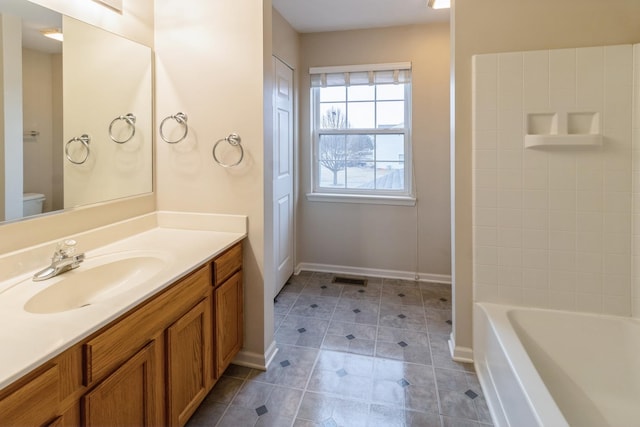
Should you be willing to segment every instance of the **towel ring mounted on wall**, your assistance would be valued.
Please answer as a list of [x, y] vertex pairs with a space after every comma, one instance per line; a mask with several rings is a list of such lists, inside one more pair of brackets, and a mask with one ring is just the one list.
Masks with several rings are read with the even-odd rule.
[[[182, 141], [186, 138], [188, 134], [187, 115], [181, 112], [179, 112], [174, 115], [168, 116], [161, 121], [159, 128], [159, 132], [162, 139], [166, 142], [170, 144], [175, 144]], [[176, 140], [171, 140], [167, 138], [164, 134], [164, 130], [163, 128], [168, 119], [174, 119], [176, 122], [184, 127], [184, 132], [182, 136]]]
[[[238, 165], [242, 162], [244, 156], [244, 152], [243, 148], [241, 144], [241, 137], [236, 133], [232, 133], [224, 138], [217, 140], [212, 149], [212, 154], [214, 159], [216, 163], [225, 168], [234, 167]], [[225, 141], [232, 146], [239, 148], [240, 152], [240, 157], [235, 163], [227, 164], [219, 160], [216, 154], [216, 150], [221, 141]]]
[[[111, 140], [119, 144], [125, 143], [129, 141], [134, 137], [136, 129], [135, 125], [136, 121], [135, 114], [129, 113], [123, 116], [119, 116], [112, 120], [109, 126], [109, 130], [108, 130]], [[117, 139], [113, 134], [113, 126], [119, 121], [124, 121], [130, 128], [130, 135], [122, 140]]]
[[[89, 145], [91, 140], [90, 136], [86, 134], [83, 134], [79, 137], [74, 137], [65, 143], [65, 153], [67, 160], [74, 164], [79, 165], [84, 164], [87, 160], [90, 154], [90, 149]], [[77, 142], [81, 143], [84, 148], [85, 152], [84, 157], [80, 160], [74, 160], [69, 151], [70, 146], [73, 142]]]

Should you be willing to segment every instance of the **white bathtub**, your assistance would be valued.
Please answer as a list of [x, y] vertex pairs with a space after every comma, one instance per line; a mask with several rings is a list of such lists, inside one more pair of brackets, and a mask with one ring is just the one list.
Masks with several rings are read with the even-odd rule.
[[474, 309], [474, 355], [476, 369], [496, 425], [501, 426], [526, 427], [531, 426], [554, 427], [572, 426], [583, 427], [627, 427], [640, 426], [640, 321], [629, 318], [519, 307], [476, 302]]

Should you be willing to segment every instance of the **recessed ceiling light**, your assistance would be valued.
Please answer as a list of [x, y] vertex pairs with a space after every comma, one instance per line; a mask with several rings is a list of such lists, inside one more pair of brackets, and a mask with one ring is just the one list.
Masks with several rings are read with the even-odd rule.
[[450, 8], [450, 0], [428, 0], [428, 4], [427, 2], [428, 7], [430, 7], [434, 9], [443, 9]]
[[43, 36], [62, 42], [63, 40], [63, 34], [61, 30], [57, 29], [53, 28], [55, 29], [46, 29], [40, 30], [40, 32]]

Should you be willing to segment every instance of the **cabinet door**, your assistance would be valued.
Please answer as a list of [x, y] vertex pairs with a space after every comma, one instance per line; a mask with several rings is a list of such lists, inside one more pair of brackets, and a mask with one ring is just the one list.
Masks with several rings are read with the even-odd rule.
[[0, 425], [5, 426], [39, 426], [53, 421], [57, 414], [57, 407], [59, 403], [59, 390], [58, 386], [59, 376], [59, 370], [58, 365], [53, 365], [0, 401]]
[[167, 375], [168, 423], [172, 426], [183, 426], [206, 396], [211, 382], [210, 376], [212, 353], [212, 340], [211, 297], [209, 296], [198, 304], [167, 329]]
[[243, 299], [242, 272], [240, 270], [214, 290], [215, 307], [216, 347], [216, 358], [217, 374], [221, 375], [241, 348], [243, 343]]
[[82, 398], [84, 410], [84, 426], [156, 426], [162, 423], [158, 413], [162, 414], [161, 400], [156, 393], [160, 386], [156, 382], [158, 356], [155, 341], [152, 341], [96, 387]]

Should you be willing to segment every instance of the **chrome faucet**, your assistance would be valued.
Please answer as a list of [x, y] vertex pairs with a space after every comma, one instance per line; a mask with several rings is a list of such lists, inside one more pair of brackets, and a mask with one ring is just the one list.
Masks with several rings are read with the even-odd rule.
[[36, 273], [33, 277], [33, 281], [43, 281], [61, 274], [72, 269], [79, 267], [80, 263], [84, 261], [85, 257], [84, 253], [79, 254], [75, 254], [75, 250], [76, 240], [68, 239], [58, 243], [55, 251], [52, 257], [51, 265]]

